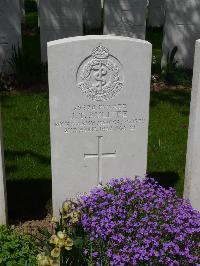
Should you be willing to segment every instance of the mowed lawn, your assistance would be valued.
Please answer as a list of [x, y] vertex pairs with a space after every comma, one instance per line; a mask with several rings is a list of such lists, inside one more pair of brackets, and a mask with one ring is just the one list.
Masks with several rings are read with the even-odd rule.
[[[43, 209], [47, 207], [47, 203], [51, 196], [51, 181], [50, 148], [49, 117], [48, 97], [47, 93], [30, 94], [18, 93], [1, 95], [4, 145], [5, 151], [6, 174], [8, 189], [8, 194], [9, 212], [12, 218], [21, 215], [27, 218], [29, 214], [36, 217], [43, 213]], [[188, 91], [165, 91], [151, 93], [150, 121], [149, 130], [148, 161], [148, 173], [152, 176], [157, 178], [162, 184], [175, 187], [179, 195], [182, 195], [184, 179], [185, 160], [187, 140], [190, 94]]]

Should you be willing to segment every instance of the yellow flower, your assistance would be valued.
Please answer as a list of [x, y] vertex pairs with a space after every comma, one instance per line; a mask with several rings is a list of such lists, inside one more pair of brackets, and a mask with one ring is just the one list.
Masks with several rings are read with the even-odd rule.
[[56, 235], [52, 235], [49, 241], [51, 243], [49, 244], [53, 244], [57, 245], [59, 240], [59, 239]]
[[69, 238], [67, 238], [64, 243], [65, 249], [67, 250], [71, 250], [73, 245], [73, 240]]
[[66, 246], [65, 249], [69, 251], [73, 248], [71, 247]]
[[70, 215], [72, 223], [77, 223], [79, 220], [79, 214], [81, 214], [77, 211], [73, 211]]
[[66, 234], [67, 233], [60, 231], [57, 233], [57, 237], [62, 240], [66, 238]]
[[56, 223], [60, 221], [59, 220], [57, 217], [53, 216], [51, 220], [52, 223]]
[[38, 254], [37, 257], [38, 266], [49, 266], [50, 264], [50, 262], [49, 257], [45, 256], [44, 253], [40, 253], [42, 254]]
[[60, 255], [60, 248], [57, 247], [55, 248], [51, 251], [51, 256], [54, 258], [58, 258]]
[[58, 244], [57, 242], [57, 246], [61, 248], [62, 246], [63, 248], [64, 244], [65, 240], [63, 239], [59, 239]]
[[44, 256], [43, 253], [39, 253], [41, 254], [38, 254], [36, 258], [38, 260], [36, 261], [41, 261], [42, 260]]
[[50, 262], [50, 266], [59, 266], [60, 265], [59, 262], [51, 259]]
[[65, 212], [69, 212], [71, 209], [71, 203], [69, 202], [64, 202], [63, 207], [63, 211]]

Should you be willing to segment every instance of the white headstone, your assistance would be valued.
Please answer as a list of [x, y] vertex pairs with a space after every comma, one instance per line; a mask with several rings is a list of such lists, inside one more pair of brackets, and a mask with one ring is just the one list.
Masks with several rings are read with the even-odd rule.
[[19, 1], [13, 0], [1, 0], [0, 3], [0, 70], [7, 71], [8, 67], [8, 63], [7, 62], [10, 58], [12, 54], [12, 48], [13, 46], [17, 47], [17, 46], [21, 47], [21, 12], [20, 5]]
[[90, 32], [95, 31], [95, 30], [100, 31], [102, 22], [101, 18], [102, 16], [101, 0], [85, 0], [83, 1], [84, 11], [84, 25], [86, 32]]
[[146, 172], [149, 105], [151, 62], [151, 43], [131, 38], [108, 36], [87, 36], [60, 40], [48, 43], [49, 86], [50, 94], [50, 115], [52, 172], [53, 180], [53, 206], [54, 214], [58, 214], [58, 209], [66, 198], [72, 197], [80, 193], [87, 192], [93, 187], [114, 177], [139, 176], [143, 177]]
[[41, 54], [42, 61], [45, 62], [47, 61], [47, 42], [67, 37], [83, 35], [83, 9], [82, 0], [39, 0], [39, 8], [40, 30]]
[[185, 180], [184, 197], [190, 200], [192, 207], [200, 211], [200, 39], [196, 43], [195, 61], [194, 64], [193, 78], [192, 93], [191, 98], [190, 113], [190, 117], [188, 137], [187, 154], [186, 163]]
[[182, 66], [188, 68], [192, 68], [193, 66], [194, 51], [195, 45], [195, 41], [200, 38], [200, 0], [166, 0], [165, 10], [166, 12], [163, 41], [163, 48], [162, 66], [166, 65], [167, 61], [167, 56], [173, 49], [176, 45], [178, 48], [178, 52], [176, 53], [175, 60], [177, 61], [177, 65]]
[[146, 14], [147, 0], [105, 0], [104, 5], [104, 34], [108, 34], [122, 36], [132, 37], [141, 39], [145, 39], [146, 27]]
[[165, 17], [164, 4], [164, 0], [151, 0], [149, 1], [148, 16], [148, 22], [149, 26], [154, 27], [162, 27], [164, 25]]
[[4, 160], [3, 140], [2, 132], [1, 115], [0, 116], [0, 225], [2, 224], [6, 224], [7, 222], [7, 208], [6, 191], [6, 186], [5, 181], [6, 183], [5, 177]]

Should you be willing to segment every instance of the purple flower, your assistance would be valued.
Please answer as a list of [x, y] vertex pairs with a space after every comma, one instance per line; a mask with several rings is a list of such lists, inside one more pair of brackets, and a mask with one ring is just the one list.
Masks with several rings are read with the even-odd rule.
[[88, 246], [92, 247], [92, 255], [96, 261], [96, 266], [102, 258], [108, 265], [196, 265], [200, 264], [200, 213], [192, 209], [189, 202], [177, 197], [174, 188], [166, 189], [158, 185], [155, 180], [146, 178], [142, 180], [137, 178], [135, 180], [131, 178], [122, 178], [118, 179], [112, 179], [106, 186], [94, 188], [88, 196], [83, 196], [81, 200], [82, 204], [82, 218], [81, 222], [84, 230], [88, 237]]

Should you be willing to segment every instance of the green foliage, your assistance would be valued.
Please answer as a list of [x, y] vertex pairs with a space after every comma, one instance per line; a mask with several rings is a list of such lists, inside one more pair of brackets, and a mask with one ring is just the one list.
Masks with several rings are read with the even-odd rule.
[[176, 54], [178, 50], [178, 49], [176, 46], [172, 49], [171, 54], [169, 51], [167, 57], [167, 62], [166, 66], [163, 67], [162, 72], [162, 77], [166, 83], [166, 84], [171, 85], [176, 85], [191, 86], [192, 76], [192, 70], [187, 69], [182, 67], [177, 66], [177, 62], [175, 59]]
[[4, 225], [0, 227], [0, 266], [32, 266], [36, 265], [36, 256], [38, 252], [38, 248], [34, 240], [31, 236], [27, 235], [22, 235], [17, 232], [16, 231], [13, 227], [8, 227]]
[[25, 15], [25, 27], [26, 31], [33, 32], [37, 33], [38, 31], [38, 14], [36, 12], [32, 12]]
[[171, 50], [173, 51], [169, 52], [168, 51], [167, 58], [166, 66], [163, 67], [162, 72], [164, 78], [167, 84], [173, 85], [176, 84], [176, 81], [174, 73], [175, 73], [176, 69], [177, 61], [175, 60], [175, 56], [178, 50], [178, 47], [176, 46]]
[[54, 226], [53, 234], [49, 234], [48, 230], [43, 230], [44, 241], [40, 243], [43, 248], [43, 252], [37, 255], [38, 266], [44, 265], [44, 262], [48, 262], [48, 265], [62, 266], [71, 265], [69, 266], [84, 265], [88, 265], [87, 263], [85, 264], [85, 257], [83, 254], [83, 248], [86, 243], [88, 243], [88, 239], [80, 223], [81, 213], [79, 209], [80, 204], [76, 202], [66, 201], [63, 205], [63, 207], [60, 211], [60, 216], [59, 220], [55, 217], [53, 217], [52, 222]]
[[26, 13], [37, 12], [37, 4], [36, 0], [25, 0], [25, 11]]
[[33, 58], [29, 55], [28, 54], [23, 52], [21, 48], [17, 47], [18, 48], [14, 47], [12, 49], [12, 53], [11, 58], [8, 63], [9, 63], [11, 70], [15, 75], [16, 82], [20, 85], [23, 86], [28, 86], [32, 84], [40, 82], [44, 80], [46, 75], [46, 66], [38, 61], [37, 59]]

